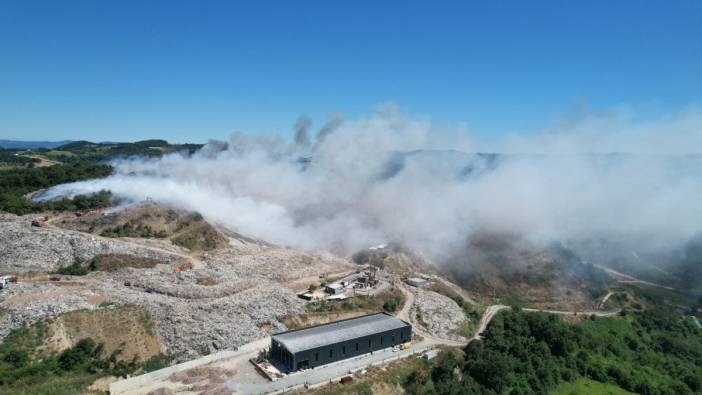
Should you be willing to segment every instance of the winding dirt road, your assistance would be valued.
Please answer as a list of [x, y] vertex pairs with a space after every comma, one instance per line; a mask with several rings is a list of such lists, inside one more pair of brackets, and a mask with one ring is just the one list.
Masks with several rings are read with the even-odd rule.
[[[410, 312], [411, 308], [415, 301], [415, 297], [413, 293], [404, 286], [397, 287], [402, 291], [405, 296], [405, 303], [396, 316], [413, 325], [413, 330], [432, 343], [456, 347], [463, 347], [475, 340], [481, 340], [481, 334], [485, 331], [492, 320], [500, 310], [512, 308], [509, 306], [498, 304], [488, 306], [481, 317], [475, 332], [471, 338], [463, 342], [447, 339], [439, 338], [428, 333], [412, 319]], [[614, 316], [620, 312], [620, 310], [612, 311], [572, 311], [550, 310], [527, 308], [522, 308], [521, 311], [532, 312], [542, 312], [559, 315], [586, 316], [594, 315], [600, 317]], [[444, 284], [451, 286], [449, 281], [441, 279]]]
[[632, 276], [598, 264], [594, 264], [592, 265], [604, 271], [613, 277], [618, 279], [619, 283], [635, 283], [647, 285], [664, 289], [675, 291], [675, 288], [659, 284], [644, 280], [642, 280]]

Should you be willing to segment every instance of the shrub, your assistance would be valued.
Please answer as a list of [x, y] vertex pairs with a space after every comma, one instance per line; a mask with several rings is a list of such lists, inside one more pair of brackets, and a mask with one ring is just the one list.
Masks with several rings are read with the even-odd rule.
[[383, 304], [383, 309], [389, 312], [395, 312], [401, 303], [402, 302], [400, 297], [396, 296], [391, 299], [387, 301]]
[[65, 275], [69, 275], [82, 276], [87, 274], [90, 272], [89, 268], [84, 266], [79, 261], [75, 261], [70, 265], [59, 268], [56, 272], [58, 274]]

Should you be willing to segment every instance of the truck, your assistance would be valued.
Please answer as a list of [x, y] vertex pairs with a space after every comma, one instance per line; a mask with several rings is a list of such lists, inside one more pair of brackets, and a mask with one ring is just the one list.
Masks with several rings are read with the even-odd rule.
[[4, 275], [0, 277], [0, 285], [4, 286], [10, 283], [16, 283], [17, 281], [17, 276], [8, 275]]

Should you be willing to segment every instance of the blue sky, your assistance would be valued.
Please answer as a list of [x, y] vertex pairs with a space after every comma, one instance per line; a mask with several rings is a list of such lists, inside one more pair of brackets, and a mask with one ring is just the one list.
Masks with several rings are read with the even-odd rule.
[[0, 0], [0, 139], [77, 139], [125, 141], [160, 137], [176, 142], [202, 142], [210, 138], [227, 138], [232, 131], [271, 132], [291, 135], [292, 125], [300, 114], [310, 115], [319, 127], [328, 113], [340, 111], [350, 117], [368, 114], [376, 104], [392, 101], [414, 114], [427, 114], [440, 121], [466, 123], [480, 137], [493, 138], [509, 132], [529, 132], [549, 125], [554, 119], [584, 103], [595, 109], [630, 108], [652, 118], [702, 101], [702, 1], [496, 1], [492, 2], [330, 1], [54, 1]]

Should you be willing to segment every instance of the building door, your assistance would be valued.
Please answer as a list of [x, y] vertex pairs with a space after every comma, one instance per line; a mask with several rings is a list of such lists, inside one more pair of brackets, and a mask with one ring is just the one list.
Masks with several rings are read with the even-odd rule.
[[302, 360], [304, 361], [299, 361], [297, 364], [297, 369], [295, 370], [308, 369], [309, 367], [309, 360]]

